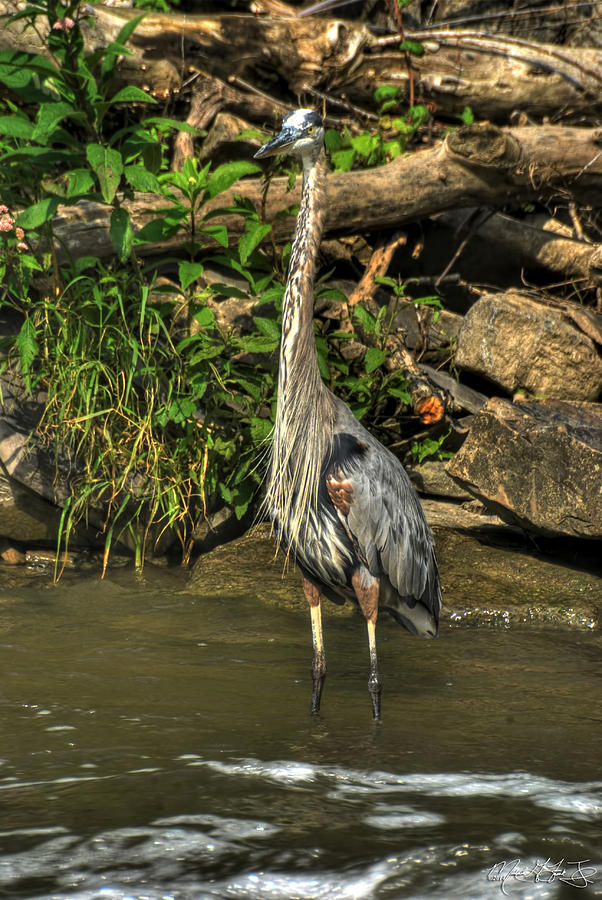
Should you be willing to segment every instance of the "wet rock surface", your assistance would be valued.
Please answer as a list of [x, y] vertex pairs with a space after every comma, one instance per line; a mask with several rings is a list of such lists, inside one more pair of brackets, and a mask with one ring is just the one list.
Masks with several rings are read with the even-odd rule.
[[[452, 504], [430, 501], [424, 504], [427, 517], [434, 531], [443, 588], [442, 620], [457, 624], [508, 626], [531, 624], [565, 626], [588, 630], [597, 628], [602, 607], [602, 583], [598, 575], [575, 560], [559, 560], [534, 551], [520, 531], [504, 524], [496, 517]], [[256, 527], [243, 537], [200, 558], [192, 569], [189, 590], [206, 597], [223, 588], [230, 597], [248, 596], [250, 587], [255, 591], [258, 602], [291, 609], [306, 610], [300, 575], [275, 548], [268, 524]], [[326, 602], [329, 616], [347, 616], [356, 613], [351, 603], [341, 606]]]
[[485, 503], [507, 521], [544, 534], [597, 539], [602, 539], [602, 413], [599, 404], [571, 403], [559, 400], [514, 402], [494, 398], [489, 401], [477, 415], [465, 443], [447, 467], [447, 472], [463, 487]]

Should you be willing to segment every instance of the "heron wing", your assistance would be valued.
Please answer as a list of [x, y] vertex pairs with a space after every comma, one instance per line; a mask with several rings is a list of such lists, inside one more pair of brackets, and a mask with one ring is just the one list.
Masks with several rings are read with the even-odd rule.
[[384, 574], [401, 599], [411, 608], [419, 601], [437, 621], [440, 605], [440, 589], [432, 537], [417, 496], [404, 469], [398, 459], [367, 433], [359, 438], [349, 434], [336, 435], [332, 470], [340, 472], [343, 479], [340, 497], [349, 501], [336, 506], [338, 515], [356, 545], [358, 554], [373, 575], [380, 578]]

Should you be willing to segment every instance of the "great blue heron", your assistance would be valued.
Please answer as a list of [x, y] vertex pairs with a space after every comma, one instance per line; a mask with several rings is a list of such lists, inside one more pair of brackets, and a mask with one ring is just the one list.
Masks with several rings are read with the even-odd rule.
[[347, 599], [356, 600], [366, 618], [370, 653], [369, 689], [374, 719], [380, 719], [381, 680], [378, 672], [375, 627], [380, 606], [412, 633], [433, 638], [437, 634], [441, 592], [432, 536], [417, 496], [400, 461], [361, 425], [346, 405], [324, 385], [319, 372], [313, 325], [313, 291], [316, 262], [326, 212], [324, 132], [321, 116], [312, 109], [300, 109], [285, 115], [280, 133], [257, 150], [255, 159], [285, 152], [301, 158], [303, 169], [303, 189], [290, 259], [283, 304], [277, 409], [265, 504], [282, 549], [298, 564], [311, 614], [313, 649], [311, 712], [319, 710], [326, 667], [321, 618], [320, 595], [341, 604]]

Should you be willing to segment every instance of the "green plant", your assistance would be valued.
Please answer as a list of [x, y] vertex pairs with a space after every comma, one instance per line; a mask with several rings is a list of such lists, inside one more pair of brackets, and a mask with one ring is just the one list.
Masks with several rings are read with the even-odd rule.
[[[34, 28], [39, 15], [49, 15], [51, 60], [11, 51], [0, 52], [0, 80], [10, 92], [4, 106], [10, 115], [0, 117], [0, 192], [6, 202], [0, 209], [0, 304], [13, 306], [23, 317], [18, 333], [4, 341], [4, 366], [17, 364], [29, 390], [45, 389], [49, 398], [35, 439], [47, 442], [59, 456], [69, 451], [73, 466], [72, 493], [62, 516], [61, 544], [66, 548], [76, 523], [83, 517], [103, 517], [107, 551], [118, 536], [129, 533], [141, 566], [146, 549], [168, 529], [179, 535], [185, 556], [194, 522], [223, 497], [241, 517], [248, 507], [259, 479], [255, 452], [269, 433], [275, 386], [273, 352], [279, 341], [279, 326], [267, 318], [256, 317], [256, 332], [244, 337], [219, 327], [213, 307], [213, 291], [199, 284], [207, 255], [219, 247], [220, 259], [246, 276], [250, 290], [277, 301], [282, 291], [271, 273], [257, 271], [257, 246], [269, 228], [240, 200], [237, 211], [245, 221], [244, 233], [232, 248], [225, 229], [204, 207], [246, 173], [258, 171], [253, 163], [234, 163], [212, 170], [189, 159], [180, 173], [167, 172], [160, 137], [180, 123], [151, 118], [132, 123], [121, 116], [122, 103], [145, 105], [152, 100], [136, 89], [111, 90], [113, 66], [140, 17], [129, 23], [106, 50], [86, 55], [81, 38], [78, 7], [49, 0], [31, 4], [20, 13]], [[93, 255], [72, 260], [60, 251], [51, 219], [61, 205], [87, 198], [110, 207], [110, 231], [117, 255], [108, 265]], [[135, 236], [123, 202], [139, 191], [154, 192], [165, 200], [164, 212]], [[136, 246], [175, 235], [182, 232], [184, 256], [155, 259], [142, 270], [135, 254]], [[156, 283], [160, 272], [175, 268], [177, 274], [167, 290]], [[43, 236], [47, 249], [40, 257], [30, 250]]]
[[335, 171], [349, 171], [356, 165], [368, 167], [381, 165], [405, 152], [407, 143], [428, 120], [430, 116], [428, 108], [420, 103], [410, 106], [405, 115], [399, 114], [390, 114], [392, 109], [399, 106], [403, 94], [397, 86], [384, 84], [378, 87], [373, 94], [379, 107], [379, 116], [378, 127], [373, 131], [364, 130], [359, 135], [352, 135], [348, 128], [341, 133], [329, 128], [325, 134], [325, 142]]
[[[247, 512], [262, 475], [257, 460], [274, 422], [280, 308], [289, 246], [279, 257], [259, 247], [270, 230], [250, 203], [236, 196], [220, 208], [221, 197], [243, 176], [258, 171], [252, 162], [235, 162], [214, 168], [188, 159], [180, 172], [168, 171], [164, 139], [181, 123], [145, 115], [151, 98], [136, 88], [113, 89], [115, 65], [140, 18], [130, 21], [107, 48], [87, 53], [79, 26], [84, 15], [75, 1], [33, 0], [16, 15], [37, 29], [39, 16], [48, 16], [50, 58], [14, 51], [0, 50], [0, 79], [5, 91], [0, 107], [0, 305], [11, 306], [21, 317], [14, 333], [2, 340], [0, 366], [18, 369], [29, 392], [44, 391], [48, 399], [35, 439], [54, 448], [58, 466], [65, 456], [72, 470], [71, 491], [61, 521], [60, 547], [66, 549], [81, 518], [103, 526], [105, 537], [105, 566], [114, 540], [128, 535], [139, 563], [166, 531], [179, 538], [186, 559], [195, 522], [225, 500], [240, 518]], [[353, 321], [372, 337], [362, 368], [352, 367], [337, 353], [336, 335], [316, 335], [321, 373], [347, 399], [359, 416], [382, 416], [386, 407], [407, 403], [404, 378], [386, 370], [386, 340], [391, 320], [356, 308]], [[72, 258], [55, 233], [53, 217], [63, 204], [74, 204], [85, 198], [106, 205], [115, 255], [108, 263], [93, 255]], [[222, 297], [252, 299], [266, 311], [253, 317], [254, 331], [245, 334], [219, 324], [217, 301]], [[140, 191], [154, 193], [162, 205], [155, 218], [135, 234], [126, 205]], [[137, 253], [145, 244], [172, 240], [179, 236], [173, 253], [140, 260]], [[241, 287], [204, 280], [209, 263], [235, 273]], [[235, 241], [216, 217], [226, 211], [244, 223]]]
[[421, 440], [412, 442], [410, 449], [414, 463], [420, 464], [427, 458], [432, 456], [440, 461], [454, 457], [454, 452], [443, 450], [442, 445], [449, 436], [451, 432], [451, 427], [447, 432], [434, 439], [426, 437]]
[[[350, 318], [353, 325], [370, 344], [360, 364], [351, 364], [339, 353], [333, 351], [333, 347], [357, 338], [355, 331], [335, 331], [326, 337], [318, 333], [316, 337], [319, 364], [323, 377], [329, 381], [332, 389], [345, 400], [359, 419], [368, 419], [373, 427], [379, 429], [383, 419], [391, 415], [392, 409], [398, 409], [410, 403], [406, 379], [399, 371], [388, 371], [386, 365], [388, 359], [387, 340], [389, 336], [395, 311], [389, 312], [385, 306], [375, 315], [362, 306], [358, 305], [349, 309]], [[347, 299], [340, 292], [329, 290], [321, 293], [326, 298], [339, 301]]]
[[119, 112], [125, 104], [138, 103], [144, 110], [155, 100], [135, 85], [113, 89], [113, 73], [118, 58], [130, 52], [125, 45], [143, 17], [138, 16], [128, 21], [109, 45], [87, 53], [79, 23], [88, 17], [77, 2], [58, 2], [54, 0], [31, 0], [24, 9], [9, 18], [9, 22], [24, 18], [36, 29], [39, 17], [47, 17], [50, 28], [47, 43], [50, 58], [26, 52], [5, 49], [0, 51], [0, 80], [10, 94], [0, 105], [0, 156], [3, 201], [11, 207], [23, 207], [17, 218], [17, 226], [33, 232], [42, 229], [53, 253], [54, 246], [49, 224], [61, 204], [73, 204], [82, 199], [95, 200], [111, 206], [110, 235], [122, 262], [132, 250], [133, 232], [128, 214], [121, 201], [134, 191], [156, 191], [156, 176], [164, 164], [161, 136], [175, 129], [195, 130], [184, 124], [159, 116], [143, 118], [138, 122], [119, 122]]
[[416, 306], [422, 306], [431, 307], [433, 314], [432, 322], [437, 323], [441, 311], [443, 307], [439, 295], [428, 295], [415, 298], [406, 296], [407, 287], [412, 283], [412, 279], [408, 279], [406, 282], [386, 276], [374, 278], [377, 283], [391, 288], [396, 298], [401, 299]]

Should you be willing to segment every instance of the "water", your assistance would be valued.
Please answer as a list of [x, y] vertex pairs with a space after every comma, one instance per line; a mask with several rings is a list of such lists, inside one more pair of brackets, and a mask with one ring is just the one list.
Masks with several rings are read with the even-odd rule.
[[[41, 579], [0, 589], [0, 897], [91, 900], [203, 900], [207, 898], [325, 898], [504, 898], [586, 898], [602, 895], [601, 639], [595, 633], [529, 626], [500, 629], [444, 626], [438, 641], [418, 641], [384, 618], [377, 631], [384, 685], [382, 726], [372, 724], [367, 687], [367, 646], [362, 619], [324, 614], [328, 671], [320, 719], [309, 718], [311, 645], [308, 618], [302, 610], [279, 608], [247, 596], [216, 592], [190, 593], [180, 573], [149, 569], [142, 584], [129, 572], [115, 572], [104, 583], [94, 577], [70, 576], [55, 589]], [[285, 590], [301, 589], [292, 576]]]

